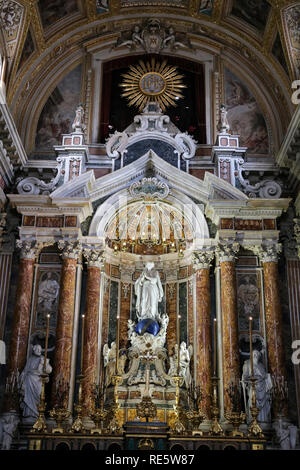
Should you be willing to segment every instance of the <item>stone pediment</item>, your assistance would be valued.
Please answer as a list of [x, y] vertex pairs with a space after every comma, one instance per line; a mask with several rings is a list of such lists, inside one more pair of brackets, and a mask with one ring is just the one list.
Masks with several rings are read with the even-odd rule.
[[92, 202], [105, 198], [128, 188], [135, 182], [147, 177], [155, 177], [162, 181], [167, 183], [169, 187], [177, 192], [184, 194], [192, 199], [204, 204], [213, 199], [222, 200], [247, 200], [248, 197], [229, 183], [206, 171], [203, 181], [169, 164], [150, 150], [146, 154], [127, 166], [104, 176], [96, 180], [93, 171], [91, 170], [84, 173], [56, 189], [50, 196], [52, 200], [71, 198], [87, 198]]

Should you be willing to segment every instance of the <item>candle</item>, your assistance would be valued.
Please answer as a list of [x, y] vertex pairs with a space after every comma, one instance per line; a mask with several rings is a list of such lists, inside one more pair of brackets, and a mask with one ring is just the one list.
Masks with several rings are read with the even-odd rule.
[[49, 326], [50, 314], [47, 314], [46, 317], [46, 330], [45, 345], [44, 362], [44, 373], [46, 373], [46, 366], [47, 356], [48, 344]]
[[116, 341], [116, 375], [118, 374], [119, 356], [119, 331], [120, 317], [118, 314], [117, 319], [117, 324]]
[[180, 321], [181, 315], [178, 314], [177, 317], [177, 375], [179, 375], [179, 371], [180, 357], [180, 345], [179, 347], [180, 339]]
[[249, 317], [249, 334], [250, 352], [250, 357], [251, 373], [252, 378], [253, 376], [253, 358], [252, 341], [252, 322], [253, 318], [251, 317]]
[[217, 320], [218, 319], [214, 318], [214, 361], [213, 365], [214, 373], [214, 377], [216, 377], [216, 370], [217, 352]]
[[81, 346], [81, 373], [82, 375], [83, 367], [83, 357], [84, 341], [84, 332], [85, 320], [85, 316], [83, 313], [82, 318], [82, 325]]

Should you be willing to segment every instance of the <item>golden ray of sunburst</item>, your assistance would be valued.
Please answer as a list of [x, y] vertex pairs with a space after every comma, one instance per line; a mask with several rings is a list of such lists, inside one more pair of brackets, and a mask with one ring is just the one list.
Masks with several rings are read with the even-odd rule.
[[141, 112], [148, 102], [157, 102], [164, 112], [168, 106], [176, 106], [176, 100], [183, 97], [181, 90], [186, 87], [182, 81], [183, 75], [178, 74], [177, 67], [168, 65], [166, 59], [162, 63], [156, 62], [154, 58], [150, 62], [144, 63], [141, 59], [137, 65], [130, 65], [128, 72], [122, 75], [124, 80], [119, 86], [123, 88], [123, 92], [121, 96], [127, 98], [129, 106], [136, 105]]

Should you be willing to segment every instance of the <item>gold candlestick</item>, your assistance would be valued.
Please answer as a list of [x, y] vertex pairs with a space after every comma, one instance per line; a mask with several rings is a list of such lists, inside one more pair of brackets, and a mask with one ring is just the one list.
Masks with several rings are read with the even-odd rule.
[[213, 376], [216, 377], [216, 372], [217, 354], [217, 320], [218, 319], [214, 318], [214, 358], [213, 367], [214, 371]]
[[253, 355], [252, 338], [252, 324], [253, 318], [251, 317], [249, 317], [249, 334], [250, 352], [250, 358], [251, 374], [252, 378], [254, 373], [253, 364]]
[[80, 370], [80, 375], [82, 375], [83, 369], [83, 361], [84, 343], [84, 338], [85, 316], [83, 313], [82, 318], [82, 324], [81, 341], [81, 360], [80, 365], [81, 363]]
[[179, 377], [179, 373], [180, 357], [180, 323], [181, 315], [178, 314], [177, 317], [177, 352], [177, 374]]
[[46, 317], [46, 330], [45, 345], [44, 362], [43, 370], [45, 374], [46, 372], [46, 366], [47, 358], [48, 344], [49, 328], [50, 314], [47, 314]]
[[119, 330], [120, 324], [120, 317], [118, 314], [117, 319], [117, 323], [116, 340], [116, 375], [118, 375], [119, 365], [119, 338], [120, 328]]

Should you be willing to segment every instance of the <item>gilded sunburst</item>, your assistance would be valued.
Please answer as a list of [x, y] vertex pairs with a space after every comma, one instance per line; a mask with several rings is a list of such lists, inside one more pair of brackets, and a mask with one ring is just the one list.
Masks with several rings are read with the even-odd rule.
[[168, 65], [166, 60], [161, 63], [157, 62], [153, 59], [145, 64], [141, 59], [138, 64], [130, 65], [128, 72], [123, 75], [124, 80], [120, 85], [124, 90], [121, 96], [126, 97], [129, 102], [129, 106], [136, 105], [141, 112], [148, 102], [157, 102], [164, 112], [168, 106], [176, 106], [176, 100], [183, 97], [181, 90], [186, 87], [182, 82], [183, 75], [179, 75], [177, 71], [177, 67]]

